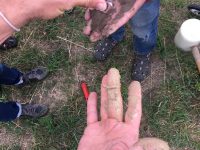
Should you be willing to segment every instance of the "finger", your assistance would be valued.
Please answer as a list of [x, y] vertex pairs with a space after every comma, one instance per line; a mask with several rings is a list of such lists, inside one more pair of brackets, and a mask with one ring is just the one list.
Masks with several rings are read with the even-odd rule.
[[90, 36], [90, 40], [91, 42], [95, 42], [103, 38], [102, 37], [102, 36], [100, 32], [92, 32]]
[[60, 9], [56, 9], [55, 11], [50, 12], [44, 11], [42, 14], [41, 12], [39, 16], [36, 16], [42, 19], [47, 20], [48, 20], [56, 17], [64, 14], [64, 10]]
[[[132, 18], [135, 15], [138, 10], [143, 4], [145, 1], [146, 0], [142, 0], [140, 1], [136, 1], [131, 9], [125, 13], [124, 14], [122, 18], [119, 18], [115, 21], [113, 21], [109, 24], [105, 26], [102, 32], [103, 37], [104, 36], [108, 36], [113, 33], [119, 28], [129, 21], [131, 17]], [[113, 19], [114, 20], [117, 18]]]
[[126, 17], [121, 18], [121, 19], [116, 21], [112, 21], [108, 24], [106, 25], [102, 31], [102, 36], [106, 36], [106, 37], [118, 30], [119, 28], [128, 22], [130, 18], [129, 19], [127, 15]]
[[100, 11], [103, 11], [107, 9], [107, 4], [105, 0], [88, 0], [87, 2], [87, 4], [88, 2], [87, 7], [96, 9]]
[[96, 9], [100, 11], [103, 11], [107, 9], [107, 3], [105, 2], [101, 2], [96, 5]]
[[89, 20], [87, 23], [86, 27], [84, 28], [83, 33], [86, 35], [90, 35], [91, 31], [91, 28], [92, 20]]
[[108, 72], [108, 79], [106, 89], [107, 87], [108, 103], [108, 117], [111, 118], [115, 119], [119, 121], [122, 121], [123, 115], [123, 107], [121, 94], [121, 90], [120, 75], [118, 70], [114, 68], [111, 68]]
[[141, 102], [142, 98], [141, 93], [141, 86], [139, 82], [138, 81], [134, 81], [130, 84], [128, 94], [128, 107], [127, 111], [125, 115], [125, 122], [130, 123], [132, 123], [134, 127], [134, 129], [139, 129], [141, 118], [142, 113]]
[[84, 15], [86, 21], [89, 21], [91, 19], [90, 10], [91, 9], [87, 9], [85, 13], [85, 17]]
[[157, 138], [144, 138], [140, 139], [132, 148], [129, 149], [132, 150], [137, 150], [135, 149], [140, 150], [170, 150], [168, 143], [164, 141]]
[[108, 118], [108, 114], [107, 116], [108, 112], [108, 103], [107, 99], [108, 99], [106, 87], [107, 83], [107, 75], [105, 75], [102, 80], [101, 87], [101, 103], [100, 112], [101, 120], [105, 120]]
[[88, 125], [94, 123], [98, 121], [97, 106], [97, 94], [94, 92], [92, 92], [89, 96], [87, 103], [87, 123]]

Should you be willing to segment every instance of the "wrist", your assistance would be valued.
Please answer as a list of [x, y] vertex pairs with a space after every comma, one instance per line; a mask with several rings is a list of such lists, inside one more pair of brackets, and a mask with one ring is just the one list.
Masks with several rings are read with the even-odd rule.
[[[29, 19], [28, 16], [29, 16], [24, 7], [24, 6], [18, 4], [18, 3], [13, 4], [11, 3], [15, 3], [11, 1], [13, 0], [8, 0], [5, 2], [4, 0], [3, 3], [0, 7], [0, 10], [3, 14], [9, 21], [13, 25], [17, 28], [20, 28], [27, 23]], [[12, 9], [9, 7], [12, 6]]]

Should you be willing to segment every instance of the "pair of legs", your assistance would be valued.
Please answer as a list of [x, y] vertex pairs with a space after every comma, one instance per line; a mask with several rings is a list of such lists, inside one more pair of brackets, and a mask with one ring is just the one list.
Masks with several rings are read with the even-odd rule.
[[[21, 104], [17, 102], [12, 101], [10, 102], [0, 102], [0, 121], [10, 121], [15, 119], [23, 115], [31, 116], [34, 117], [38, 117], [43, 115], [47, 112], [48, 108], [46, 106], [42, 105], [34, 104], [35, 105], [27, 104]], [[10, 68], [3, 64], [0, 64], [0, 85], [23, 85], [30, 82], [32, 80], [41, 80], [46, 77], [47, 73], [48, 73], [46, 68], [42, 67], [40, 67], [36, 68], [25, 74], [14, 68]]]
[[[158, 0], [152, 0], [150, 1], [145, 3], [136, 14], [130, 21], [131, 28], [133, 33], [133, 46], [134, 44], [133, 53], [134, 51], [136, 57], [133, 65], [132, 72], [132, 78], [133, 80], [142, 81], [150, 72], [150, 53], [152, 52], [156, 45], [158, 28], [158, 19], [159, 15], [160, 1]], [[120, 42], [123, 38], [124, 36], [125, 30], [124, 26], [120, 28], [114, 33], [107, 38], [97, 44], [95, 48], [95, 52], [94, 56], [97, 60], [102, 61], [106, 59], [109, 55], [116, 44]]]

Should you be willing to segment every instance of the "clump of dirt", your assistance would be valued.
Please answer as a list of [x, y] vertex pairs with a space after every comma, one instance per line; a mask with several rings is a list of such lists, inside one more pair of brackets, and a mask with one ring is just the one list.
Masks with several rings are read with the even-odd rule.
[[114, 20], [115, 21], [120, 19], [125, 15], [123, 14], [130, 10], [133, 6], [136, 0], [113, 0], [111, 1], [112, 5], [113, 6], [109, 6], [108, 4], [108, 8], [106, 12], [103, 12], [96, 10], [91, 11], [92, 24], [91, 27], [93, 32], [103, 33], [102, 32], [102, 30], [105, 34], [106, 32], [107, 31], [103, 31], [105, 26], [109, 24], [110, 25], [114, 24]]

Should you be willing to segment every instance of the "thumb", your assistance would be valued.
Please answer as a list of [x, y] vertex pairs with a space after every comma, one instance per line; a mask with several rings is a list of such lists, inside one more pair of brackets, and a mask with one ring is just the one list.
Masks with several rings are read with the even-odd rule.
[[97, 4], [96, 9], [102, 11], [106, 10], [107, 8], [107, 3], [105, 2], [101, 2]]
[[[103, 11], [107, 9], [107, 4], [105, 0], [75, 0], [73, 4], [74, 8], [76, 6], [84, 7], [87, 8], [96, 9], [100, 11]], [[68, 7], [69, 4], [70, 3], [66, 3]], [[71, 2], [70, 0], [69, 2]]]
[[87, 0], [87, 5], [89, 8], [93, 8], [98, 10], [101, 11], [105, 11], [107, 9], [107, 5], [106, 0]]
[[164, 141], [160, 139], [156, 138], [141, 138], [143, 139], [139, 139], [139, 141], [135, 144], [134, 145], [131, 149], [130, 147], [130, 150], [137, 150], [135, 149], [140, 150], [170, 150], [170, 149], [167, 142]]

